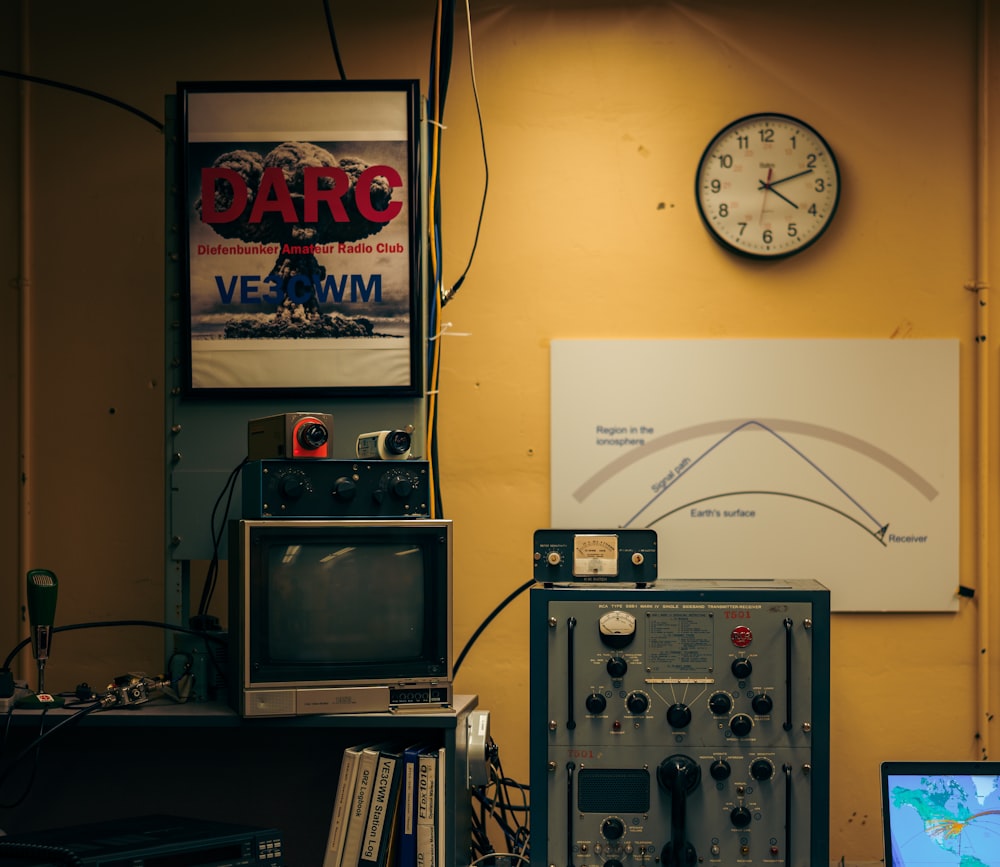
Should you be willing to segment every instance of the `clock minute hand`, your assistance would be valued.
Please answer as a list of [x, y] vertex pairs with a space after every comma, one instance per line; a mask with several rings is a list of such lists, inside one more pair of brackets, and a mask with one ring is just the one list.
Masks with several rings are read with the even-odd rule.
[[778, 180], [770, 182], [768, 186], [772, 187], [798, 177], [812, 173], [814, 169], [807, 169], [800, 172], [790, 175]]

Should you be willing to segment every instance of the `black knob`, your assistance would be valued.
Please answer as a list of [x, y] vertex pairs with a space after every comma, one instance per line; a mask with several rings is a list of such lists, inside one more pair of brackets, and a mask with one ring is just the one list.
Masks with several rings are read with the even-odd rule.
[[629, 712], [633, 714], [641, 714], [646, 712], [649, 707], [649, 699], [644, 693], [634, 692], [628, 695], [625, 702]]
[[607, 663], [607, 670], [610, 676], [617, 679], [624, 676], [628, 667], [627, 662], [621, 657], [611, 657]]
[[335, 480], [332, 493], [334, 497], [343, 500], [349, 500], [353, 499], [356, 493], [356, 485], [354, 481], [346, 477], [342, 477]]
[[601, 829], [602, 835], [608, 840], [618, 840], [625, 834], [625, 827], [624, 823], [620, 818], [614, 817], [609, 817], [602, 822]]
[[752, 816], [748, 808], [744, 806], [738, 806], [732, 810], [730, 816], [733, 826], [740, 828], [744, 828], [748, 826], [752, 820]]
[[761, 693], [753, 697], [751, 704], [754, 711], [760, 715], [766, 715], [770, 713], [773, 708], [773, 701], [769, 695]]
[[391, 486], [391, 491], [393, 495], [401, 499], [405, 499], [413, 492], [413, 483], [411, 479], [404, 476], [395, 479]]
[[598, 693], [594, 693], [587, 697], [585, 702], [588, 712], [595, 714], [601, 713], [605, 710], [607, 702], [604, 696]]
[[736, 714], [730, 721], [729, 727], [735, 737], [743, 737], [749, 734], [753, 726], [753, 719], [745, 714]]
[[665, 790], [672, 791], [675, 782], [685, 794], [690, 794], [700, 785], [701, 773], [699, 765], [690, 757], [677, 754], [664, 759], [657, 768], [657, 781]]
[[727, 693], [720, 692], [712, 695], [709, 700], [709, 707], [713, 714], [721, 715], [726, 714], [731, 711], [733, 704], [732, 697]]
[[744, 680], [748, 678], [752, 671], [752, 665], [749, 659], [741, 657], [734, 660], [731, 665], [731, 669], [734, 676], [740, 680]]
[[668, 722], [673, 728], [678, 729], [686, 727], [691, 721], [692, 715], [689, 707], [682, 703], [675, 703], [668, 708], [666, 716]]
[[711, 777], [718, 781], [726, 780], [731, 774], [731, 767], [727, 761], [723, 759], [716, 759], [710, 766], [709, 772]]
[[753, 778], [758, 781], [765, 781], [771, 779], [774, 773], [774, 766], [769, 760], [761, 758], [752, 762], [750, 769], [750, 773]]
[[302, 478], [295, 476], [287, 476], [281, 479], [280, 486], [281, 495], [289, 499], [294, 500], [301, 496], [306, 487]]

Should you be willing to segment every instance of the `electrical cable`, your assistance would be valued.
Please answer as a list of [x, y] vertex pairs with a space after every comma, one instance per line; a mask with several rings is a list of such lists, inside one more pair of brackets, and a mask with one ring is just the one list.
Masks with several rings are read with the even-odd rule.
[[93, 712], [99, 710], [103, 707], [99, 702], [83, 708], [72, 715], [63, 719], [51, 728], [44, 731], [30, 744], [23, 749], [12, 759], [0, 773], [0, 787], [5, 783], [14, 768], [25, 758], [40, 747], [42, 742], [67, 726], [76, 722]]
[[477, 249], [485, 211], [489, 182], [489, 169], [481, 104], [476, 80], [470, 3], [465, 3], [471, 81], [475, 102], [485, 175], [484, 184], [472, 247], [466, 265], [458, 278], [448, 291], [444, 288], [440, 174], [441, 164], [441, 141], [444, 125], [445, 106], [453, 56], [455, 0], [438, 0], [434, 24], [429, 82], [428, 111], [429, 136], [428, 233], [429, 279], [432, 291], [428, 301], [427, 392], [426, 425], [430, 483], [431, 517], [443, 516], [443, 506], [440, 490], [437, 431], [443, 326], [441, 312], [463, 284], [469, 272]]
[[462, 273], [442, 300], [442, 307], [450, 302], [463, 283], [470, 269], [477, 250], [485, 209], [489, 184], [489, 165], [487, 153], [482, 112], [475, 71], [475, 67], [470, 5], [469, 0], [465, 1], [466, 10], [469, 56], [470, 77], [478, 122], [483, 163], [485, 175], [479, 212], [473, 242], [466, 265]]
[[[201, 637], [206, 640], [225, 644], [228, 640], [219, 634], [157, 621], [135, 620], [118, 620], [112, 621], [87, 622], [53, 627], [52, 634], [82, 629], [127, 626], [135, 626], [157, 628], [185, 633]], [[0, 670], [8, 670], [13, 660], [22, 649], [30, 644], [30, 637], [19, 642], [7, 656]]]
[[50, 79], [24, 73], [0, 69], [0, 77], [7, 77], [31, 83], [54, 87], [103, 101], [133, 114], [152, 125], [160, 132], [164, 132], [164, 124], [141, 110], [122, 101], [99, 92]]
[[341, 80], [346, 82], [347, 78], [340, 53], [339, 44], [336, 35], [329, 0], [323, 0], [323, 4], [326, 21], [332, 49], [337, 65]]
[[[477, 864], [503, 855], [530, 864], [530, 819], [528, 799], [529, 788], [505, 776], [494, 744], [494, 752], [490, 762], [490, 782], [483, 786], [475, 787], [471, 790], [474, 801], [472, 815], [472, 851], [475, 857], [471, 864]], [[506, 849], [505, 853], [498, 853], [490, 840], [486, 822], [490, 822], [503, 833]], [[515, 804], [511, 797], [511, 789], [520, 794], [520, 803]], [[493, 791], [492, 797], [487, 791]]]
[[[449, 4], [452, 15], [446, 16], [444, 0], [437, 1], [432, 41], [427, 108], [427, 120], [429, 128], [428, 159], [428, 233], [427, 246], [429, 259], [428, 274], [431, 287], [428, 303], [426, 442], [429, 463], [430, 515], [434, 519], [443, 516], [436, 434], [438, 397], [438, 382], [440, 367], [440, 315], [443, 293], [440, 238], [440, 142], [443, 125], [443, 111], [450, 68], [450, 47], [452, 43], [448, 22], [453, 16], [453, 4]], [[446, 72], [440, 73], [444, 63]]]
[[[14, 809], [22, 804], [30, 793], [37, 775], [38, 764], [37, 760], [38, 755], [36, 750], [36, 760], [29, 778], [25, 784], [23, 791], [14, 801], [0, 803], [0, 808], [7, 809]], [[6, 752], [15, 706], [11, 705], [7, 713], [7, 719], [3, 739], [0, 743], [0, 757]], [[40, 736], [44, 732], [45, 716], [48, 708], [42, 708], [39, 732]]]
[[[226, 483], [214, 503], [210, 518], [210, 530], [213, 543], [213, 554], [208, 567], [200, 601], [198, 609], [198, 616], [206, 616], [216, 586], [219, 568], [219, 554], [222, 537], [228, 522], [228, 518], [237, 480], [249, 460], [246, 456], [230, 473]], [[216, 529], [216, 518], [219, 506], [228, 491], [226, 507], [221, 525]]]
[[457, 675], [459, 669], [464, 659], [477, 639], [488, 626], [503, 610], [508, 605], [519, 595], [536, 582], [532, 579], [527, 581], [509, 594], [488, 616], [480, 625], [470, 638], [456, 660], [453, 666], [453, 677]]

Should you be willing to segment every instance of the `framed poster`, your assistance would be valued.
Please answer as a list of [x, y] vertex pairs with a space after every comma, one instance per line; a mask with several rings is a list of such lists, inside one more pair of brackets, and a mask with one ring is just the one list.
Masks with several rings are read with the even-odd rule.
[[181, 82], [178, 87], [183, 268], [185, 395], [203, 397], [289, 395], [407, 396], [421, 394], [422, 319], [420, 310], [417, 81]]

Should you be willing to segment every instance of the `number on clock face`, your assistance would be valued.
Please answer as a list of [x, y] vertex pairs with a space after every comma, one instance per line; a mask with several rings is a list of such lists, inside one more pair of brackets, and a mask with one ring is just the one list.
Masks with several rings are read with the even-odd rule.
[[801, 251], [817, 240], [830, 223], [839, 202], [840, 180], [836, 159], [822, 136], [808, 125], [790, 116], [778, 114], [755, 114], [737, 120], [722, 130], [707, 147], [699, 164], [696, 181], [696, 198], [703, 221], [715, 238], [727, 248], [752, 257], [779, 258]]

